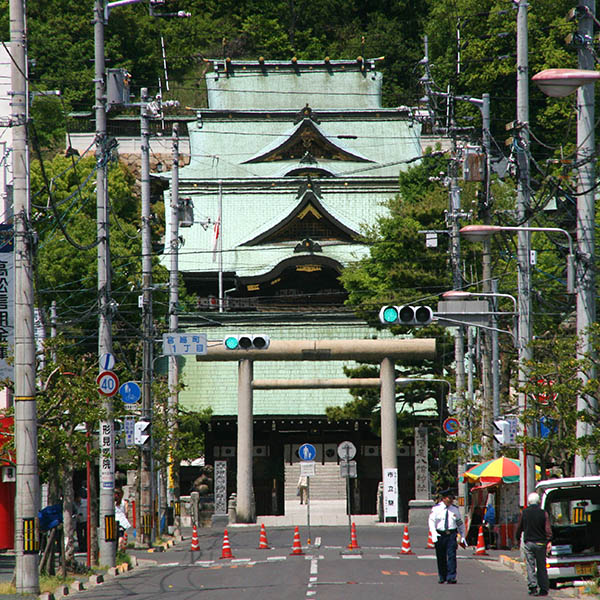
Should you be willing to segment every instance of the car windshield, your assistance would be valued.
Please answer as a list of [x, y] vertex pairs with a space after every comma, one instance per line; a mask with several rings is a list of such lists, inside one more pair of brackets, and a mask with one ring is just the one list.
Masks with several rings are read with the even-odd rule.
[[553, 533], [553, 546], [560, 546], [565, 553], [600, 552], [600, 487], [594, 486], [586, 486], [550, 490], [544, 504], [546, 509], [550, 516]]

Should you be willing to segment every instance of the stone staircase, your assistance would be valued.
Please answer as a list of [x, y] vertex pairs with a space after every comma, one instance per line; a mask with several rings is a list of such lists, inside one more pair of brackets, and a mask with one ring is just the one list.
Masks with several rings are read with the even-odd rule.
[[[346, 501], [346, 479], [339, 477], [340, 469], [338, 464], [334, 462], [328, 462], [324, 464], [317, 463], [315, 467], [315, 476], [310, 478], [310, 495], [311, 501], [332, 500]], [[300, 474], [300, 463], [285, 464], [285, 489], [284, 494], [286, 504], [291, 503], [299, 503], [299, 499], [297, 495], [297, 485]]]

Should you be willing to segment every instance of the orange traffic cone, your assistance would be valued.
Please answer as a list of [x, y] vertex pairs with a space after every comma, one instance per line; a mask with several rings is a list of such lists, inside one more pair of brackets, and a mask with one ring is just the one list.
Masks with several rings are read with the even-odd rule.
[[300, 538], [299, 530], [298, 526], [296, 526], [294, 531], [293, 544], [292, 550], [290, 554], [291, 555], [303, 555], [304, 553], [303, 554]]
[[486, 549], [483, 531], [483, 526], [480, 526], [478, 532], [477, 545], [474, 554], [477, 555], [488, 555]]
[[119, 550], [124, 551], [125, 551], [127, 547], [128, 539], [127, 531], [126, 530], [121, 538], [120, 537], [119, 544]]
[[352, 522], [351, 529], [351, 541], [349, 545], [348, 546], [349, 549], [359, 549], [360, 547], [357, 542], [356, 527], [354, 522]]
[[410, 540], [408, 532], [408, 527], [409, 526], [405, 525], [404, 530], [401, 550], [400, 554], [405, 555], [407, 555], [414, 554], [411, 549]]
[[431, 531], [429, 531], [428, 536], [427, 544], [426, 548], [428, 549], [432, 549], [435, 548], [435, 544], [433, 542], [432, 538]]
[[229, 541], [227, 529], [225, 529], [224, 532], [224, 537], [223, 542], [221, 559], [225, 559], [234, 558], [233, 554], [232, 553], [230, 543]]
[[190, 550], [193, 551], [199, 551], [200, 549], [198, 538], [197, 529], [196, 525], [194, 525], [192, 535], [191, 546]]
[[260, 535], [259, 544], [258, 549], [268, 549], [270, 548], [268, 544], [265, 527], [264, 524], [261, 524]]

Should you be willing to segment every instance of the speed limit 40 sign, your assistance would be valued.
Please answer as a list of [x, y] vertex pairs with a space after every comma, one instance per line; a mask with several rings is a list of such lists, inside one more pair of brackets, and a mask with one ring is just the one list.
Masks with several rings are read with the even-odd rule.
[[99, 393], [105, 396], [114, 396], [117, 392], [119, 388], [119, 380], [116, 374], [111, 371], [105, 370], [100, 373], [97, 378], [96, 381], [98, 388]]

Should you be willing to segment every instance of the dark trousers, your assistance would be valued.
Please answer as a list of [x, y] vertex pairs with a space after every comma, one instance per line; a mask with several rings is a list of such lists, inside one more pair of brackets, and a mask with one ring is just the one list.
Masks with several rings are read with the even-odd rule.
[[456, 569], [457, 539], [456, 530], [448, 534], [438, 534], [438, 539], [435, 543], [438, 573], [440, 581], [449, 581], [456, 580]]
[[535, 589], [538, 585], [541, 592], [548, 592], [549, 586], [549, 580], [546, 565], [546, 543], [529, 542], [525, 542], [524, 545], [528, 586], [530, 590]]

